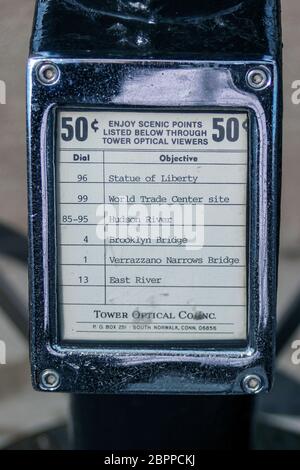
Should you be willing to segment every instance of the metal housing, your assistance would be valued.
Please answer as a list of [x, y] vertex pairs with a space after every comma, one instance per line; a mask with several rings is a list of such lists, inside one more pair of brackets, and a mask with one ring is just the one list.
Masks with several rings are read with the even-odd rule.
[[[251, 54], [251, 41], [239, 49], [239, 34], [235, 35], [236, 54], [231, 51], [233, 42], [227, 51], [217, 50], [216, 45], [205, 52], [209, 57], [195, 58], [189, 31], [185, 46], [186, 54], [176, 51], [174, 35], [170, 45], [170, 54], [162, 47], [160, 51], [141, 50], [114, 50], [102, 52], [100, 43], [94, 51], [82, 40], [82, 50], [72, 50], [68, 40], [64, 43], [62, 33], [53, 36], [55, 18], [51, 19], [48, 12], [57, 9], [57, 1], [38, 2], [31, 57], [28, 66], [28, 149], [30, 268], [31, 353], [33, 383], [36, 389], [43, 390], [40, 379], [44, 370], [49, 369], [59, 372], [60, 382], [57, 391], [88, 393], [217, 394], [244, 394], [243, 381], [247, 376], [258, 375], [262, 381], [262, 390], [269, 390], [272, 383], [273, 360], [275, 347], [277, 273], [281, 153], [281, 73], [277, 2], [261, 1], [240, 2], [246, 5], [244, 15], [250, 14], [249, 4], [270, 5], [264, 12], [271, 18], [265, 30], [266, 36], [274, 40], [254, 44]], [[62, 107], [91, 107], [115, 109], [140, 108], [165, 110], [174, 109], [222, 109], [247, 110], [250, 120], [250, 136], [248, 214], [248, 339], [246, 345], [211, 345], [203, 343], [163, 345], [86, 344], [70, 345], [60, 343], [57, 323], [55, 197], [54, 179], [55, 145], [55, 110]], [[60, 73], [59, 80], [50, 86], [42, 85], [36, 73], [40, 64], [49, 61], [57, 65]], [[270, 85], [262, 89], [251, 89], [246, 78], [250, 70], [262, 68], [270, 75]], [[72, 14], [67, 8], [69, 1], [60, 2], [66, 17]], [[197, 37], [198, 45], [203, 34], [203, 27]], [[264, 43], [266, 51], [258, 50]], [[41, 24], [46, 30], [41, 35]]]

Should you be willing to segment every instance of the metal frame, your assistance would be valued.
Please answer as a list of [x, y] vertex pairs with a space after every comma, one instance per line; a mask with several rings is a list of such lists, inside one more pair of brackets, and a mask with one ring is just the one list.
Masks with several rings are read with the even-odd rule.
[[[269, 390], [272, 383], [274, 349], [278, 245], [280, 175], [280, 80], [276, 62], [271, 60], [226, 62], [139, 60], [50, 59], [60, 68], [60, 80], [52, 86], [42, 86], [36, 75], [36, 66], [47, 59], [34, 57], [29, 60], [28, 73], [28, 140], [30, 257], [31, 348], [33, 383], [37, 390], [45, 389], [40, 383], [40, 376], [45, 369], [52, 369], [58, 372], [61, 379], [58, 391], [87, 393], [220, 394], [245, 394], [242, 384], [244, 377], [255, 374], [262, 379], [262, 390]], [[221, 349], [204, 345], [173, 344], [168, 349], [159, 345], [116, 345], [68, 345], [59, 343], [54, 320], [57, 316], [56, 294], [55, 221], [55, 194], [53, 188], [54, 154], [54, 127], [53, 112], [56, 107], [71, 107], [136, 107], [168, 109], [230, 108], [248, 110], [251, 116], [251, 140], [248, 233], [248, 269], [249, 341], [246, 347], [228, 347]], [[246, 80], [249, 69], [264, 66], [271, 74], [272, 84], [264, 90], [250, 90]]]

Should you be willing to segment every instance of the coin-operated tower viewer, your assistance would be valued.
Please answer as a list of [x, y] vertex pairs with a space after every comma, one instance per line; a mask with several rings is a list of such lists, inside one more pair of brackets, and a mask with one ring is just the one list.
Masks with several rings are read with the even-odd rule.
[[278, 1], [260, 0], [202, 2], [158, 1], [142, 2], [47, 0], [37, 2], [28, 69], [28, 154], [29, 186], [31, 349], [32, 375], [35, 388], [42, 391], [116, 395], [102, 400], [115, 400], [116, 406], [134, 395], [138, 404], [150, 393], [160, 406], [164, 399], [156, 395], [177, 395], [179, 410], [185, 395], [247, 395], [269, 390], [272, 384], [276, 302], [281, 150], [281, 48], [280, 9]]

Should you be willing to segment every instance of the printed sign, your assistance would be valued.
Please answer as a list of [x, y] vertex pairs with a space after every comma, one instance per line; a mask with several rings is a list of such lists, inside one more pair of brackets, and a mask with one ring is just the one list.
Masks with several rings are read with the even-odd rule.
[[58, 298], [62, 340], [70, 341], [127, 342], [244, 340], [247, 335], [247, 268], [246, 245], [248, 163], [248, 115], [244, 112], [213, 111], [185, 112], [63, 110], [58, 113], [56, 165], [57, 234], [58, 244]]

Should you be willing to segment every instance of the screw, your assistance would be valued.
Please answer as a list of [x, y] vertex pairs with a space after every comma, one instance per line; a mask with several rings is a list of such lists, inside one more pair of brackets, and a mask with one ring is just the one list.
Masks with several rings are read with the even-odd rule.
[[260, 393], [263, 387], [263, 382], [261, 378], [257, 375], [252, 374], [254, 375], [248, 375], [243, 379], [242, 384], [243, 389], [246, 393], [251, 394], [256, 394]]
[[54, 63], [48, 62], [43, 62], [42, 64], [38, 65], [37, 72], [37, 77], [40, 83], [44, 85], [52, 85], [56, 84], [59, 80], [60, 76], [60, 71], [58, 67]]
[[47, 369], [42, 372], [40, 377], [41, 387], [46, 390], [52, 391], [57, 389], [59, 387], [60, 383], [60, 377], [57, 371], [49, 369]]
[[257, 90], [262, 90], [268, 87], [271, 83], [271, 76], [269, 70], [266, 68], [260, 68], [256, 69], [251, 69], [247, 74], [246, 79], [249, 86]]

